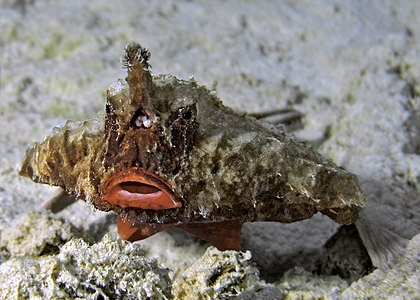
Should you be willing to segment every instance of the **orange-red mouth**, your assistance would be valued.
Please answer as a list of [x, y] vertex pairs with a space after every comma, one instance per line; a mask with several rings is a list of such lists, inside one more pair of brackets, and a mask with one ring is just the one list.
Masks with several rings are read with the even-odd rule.
[[181, 207], [182, 205], [177, 196], [170, 185], [155, 174], [149, 172], [142, 168], [133, 167], [112, 175], [104, 184], [102, 190], [102, 199], [107, 202], [124, 208], [129, 207], [146, 209], [159, 210], [175, 208]]

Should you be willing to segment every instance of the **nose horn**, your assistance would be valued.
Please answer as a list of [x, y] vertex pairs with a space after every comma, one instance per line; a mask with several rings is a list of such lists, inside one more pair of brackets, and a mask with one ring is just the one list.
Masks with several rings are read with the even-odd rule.
[[152, 83], [152, 77], [149, 70], [151, 66], [148, 61], [150, 57], [150, 52], [137, 43], [130, 43], [126, 46], [122, 61], [123, 67], [127, 68], [128, 74], [126, 80], [129, 86], [131, 102], [136, 107], [140, 107], [145, 114], [150, 116], [152, 109], [150, 99], [150, 94]]

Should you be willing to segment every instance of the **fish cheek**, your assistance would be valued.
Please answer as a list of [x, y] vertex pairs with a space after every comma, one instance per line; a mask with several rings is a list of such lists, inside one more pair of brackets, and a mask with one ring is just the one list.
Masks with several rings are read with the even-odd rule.
[[113, 165], [115, 158], [115, 154], [120, 151], [120, 145], [121, 141], [124, 137], [119, 133], [118, 118], [117, 114], [115, 113], [115, 109], [113, 105], [109, 102], [107, 102], [105, 112], [105, 132], [106, 136], [107, 148], [105, 155], [104, 162], [104, 167], [107, 169]]
[[179, 172], [188, 162], [189, 158], [189, 154], [194, 146], [196, 133], [198, 127], [196, 106], [188, 106], [179, 109], [177, 112], [171, 114], [167, 121], [166, 127], [169, 128], [170, 136], [168, 137], [171, 148], [170, 148], [168, 153], [171, 153], [170, 162], [169, 162], [172, 166], [172, 172], [175, 174]]

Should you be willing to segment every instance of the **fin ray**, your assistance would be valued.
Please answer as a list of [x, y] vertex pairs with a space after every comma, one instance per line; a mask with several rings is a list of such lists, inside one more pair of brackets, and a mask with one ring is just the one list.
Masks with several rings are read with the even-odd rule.
[[390, 230], [381, 226], [368, 218], [363, 211], [359, 212], [359, 217], [355, 224], [362, 240], [371, 259], [374, 266], [381, 269], [387, 269], [398, 260], [398, 258], [402, 257], [408, 244], [408, 240], [402, 237]]

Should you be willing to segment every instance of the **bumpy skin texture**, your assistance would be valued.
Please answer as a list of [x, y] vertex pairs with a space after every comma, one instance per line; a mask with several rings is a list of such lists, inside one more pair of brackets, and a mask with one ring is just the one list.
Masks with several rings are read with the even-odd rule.
[[[232, 220], [240, 222], [259, 221], [293, 222], [308, 218], [320, 211], [339, 223], [348, 224], [356, 222], [359, 210], [365, 206], [365, 200], [355, 176], [322, 156], [309, 146], [278, 128], [245, 115], [239, 114], [224, 106], [218, 98], [204, 86], [200, 86], [192, 79], [185, 81], [169, 75], [152, 75], [148, 69], [148, 52], [137, 44], [130, 44], [126, 49], [124, 61], [128, 71], [128, 77], [111, 85], [107, 92], [107, 100], [104, 118], [80, 123], [68, 122], [64, 127], [56, 129], [42, 143], [36, 143], [28, 152], [20, 173], [38, 182], [60, 186], [80, 198], [88, 201], [101, 210], [113, 210], [123, 218], [138, 223], [159, 223], [170, 224]], [[147, 210], [136, 208], [124, 208], [104, 201], [102, 186], [107, 179], [117, 173], [133, 166], [140, 167], [158, 176], [172, 187], [183, 207], [161, 210]], [[141, 124], [140, 119], [149, 122]]]

